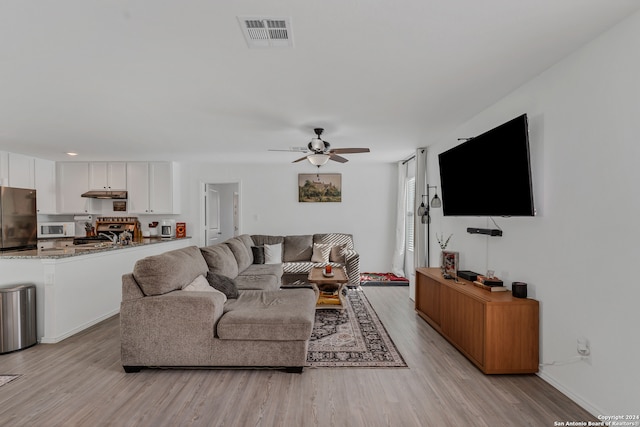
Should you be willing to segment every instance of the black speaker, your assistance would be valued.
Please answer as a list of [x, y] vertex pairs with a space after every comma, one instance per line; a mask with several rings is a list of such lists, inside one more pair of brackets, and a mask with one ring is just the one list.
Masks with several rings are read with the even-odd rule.
[[512, 285], [512, 293], [514, 297], [519, 298], [527, 298], [527, 283], [521, 282], [513, 282]]

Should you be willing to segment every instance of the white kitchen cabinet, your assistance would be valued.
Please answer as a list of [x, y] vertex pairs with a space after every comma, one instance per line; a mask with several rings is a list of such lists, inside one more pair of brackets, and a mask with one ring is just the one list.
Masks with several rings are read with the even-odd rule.
[[92, 199], [80, 197], [81, 195], [89, 190], [89, 162], [59, 162], [57, 165], [57, 174], [56, 178], [57, 184], [57, 201], [58, 213], [64, 214], [87, 213], [91, 213], [93, 209]]
[[8, 153], [8, 174], [9, 186], [19, 188], [35, 189], [35, 175], [34, 171], [35, 167], [35, 158], [17, 153]]
[[177, 188], [176, 167], [172, 162], [129, 162], [127, 165], [127, 171], [128, 209], [129, 213], [154, 214], [175, 214], [179, 213], [179, 202]]
[[125, 190], [127, 187], [127, 181], [126, 176], [127, 168], [125, 162], [91, 162], [89, 165], [89, 185], [91, 190]]
[[3, 186], [8, 186], [8, 153], [4, 151], [0, 151], [0, 185]]
[[56, 169], [55, 162], [53, 161], [35, 158], [35, 174], [34, 174], [36, 193], [36, 205], [38, 214], [53, 214], [57, 213], [56, 208]]

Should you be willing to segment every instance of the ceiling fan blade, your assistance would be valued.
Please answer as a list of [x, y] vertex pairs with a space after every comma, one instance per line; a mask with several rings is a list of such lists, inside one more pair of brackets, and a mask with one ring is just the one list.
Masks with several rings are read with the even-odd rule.
[[292, 163], [294, 163], [302, 161], [307, 159], [307, 156], [304, 156], [298, 159], [293, 161]]
[[332, 152], [330, 152], [329, 155], [330, 156], [330, 160], [333, 160], [341, 163], [345, 163], [349, 160]]
[[352, 153], [365, 153], [370, 152], [370, 148], [337, 148], [335, 149], [331, 149], [330, 152], [331, 153], [347, 154]]
[[274, 151], [293, 152], [298, 152], [305, 153], [309, 151], [306, 147], [290, 147], [287, 149], [268, 149], [268, 151]]

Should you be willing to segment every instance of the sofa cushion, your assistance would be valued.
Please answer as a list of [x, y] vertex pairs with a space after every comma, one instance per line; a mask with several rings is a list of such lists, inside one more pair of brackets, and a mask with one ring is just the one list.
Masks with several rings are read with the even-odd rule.
[[290, 289], [270, 292], [256, 291], [243, 291], [237, 299], [225, 304], [225, 312], [219, 321], [217, 327], [217, 336], [222, 339], [235, 340], [260, 340], [279, 341], [306, 340], [310, 338], [314, 321], [316, 300], [314, 292], [310, 289]]
[[345, 263], [345, 256], [346, 244], [341, 244], [339, 245], [335, 245], [331, 246], [330, 256], [329, 257], [329, 261], [332, 262]]
[[206, 275], [206, 279], [207, 285], [221, 292], [229, 299], [233, 299], [238, 297], [238, 289], [234, 280], [228, 277], [214, 272], [208, 271]]
[[251, 235], [251, 237], [253, 241], [255, 246], [261, 246], [267, 244], [273, 244], [284, 243], [284, 236], [259, 235]]
[[283, 263], [282, 265], [284, 274], [308, 274], [312, 268], [317, 267], [323, 267], [327, 265], [330, 265], [335, 268], [340, 268], [344, 266], [344, 264], [338, 263], [315, 263], [310, 261], [308, 262], [303, 262]]
[[196, 291], [211, 292], [216, 291], [209, 284], [204, 275], [199, 275], [190, 283], [182, 287], [182, 290], [189, 291]]
[[253, 240], [250, 235], [246, 234], [243, 234], [236, 237], [243, 242], [248, 250], [253, 246], [255, 246], [255, 244]]
[[196, 245], [184, 248], [166, 252], [161, 254], [144, 258], [137, 261], [133, 270], [133, 275], [140, 288], [146, 296], [164, 294], [175, 290], [179, 290], [190, 283], [201, 274], [205, 275], [209, 268]]
[[317, 234], [313, 235], [313, 242], [318, 243], [334, 245], [338, 245], [345, 244], [347, 249], [354, 249], [353, 238], [351, 234], [339, 233], [326, 233], [324, 234]]
[[[191, 292], [193, 291], [198, 292], [209, 292], [221, 294], [223, 298], [223, 303], [227, 301], [227, 297], [224, 293], [210, 285], [208, 280], [202, 275], [200, 275], [189, 284], [183, 287], [181, 290]], [[207, 273], [208, 275], [212, 273]]]
[[265, 261], [264, 246], [253, 246], [251, 247], [253, 258], [253, 264], [265, 264]]
[[321, 244], [313, 243], [313, 254], [311, 258], [311, 262], [318, 263], [329, 263], [329, 257], [331, 250], [331, 245], [325, 244]]
[[208, 246], [200, 248], [202, 255], [208, 266], [208, 270], [234, 279], [239, 273], [237, 261], [230, 248], [224, 244], [219, 244], [217, 245]]
[[296, 235], [294, 236], [285, 236], [284, 241], [284, 249], [283, 260], [284, 262], [307, 261], [311, 259], [312, 255], [313, 235]]
[[235, 282], [238, 290], [243, 292], [248, 290], [275, 291], [279, 289], [281, 285], [281, 279], [274, 275], [269, 275], [265, 274], [259, 275], [241, 275], [235, 278]]
[[239, 273], [239, 277], [247, 275], [272, 275], [276, 277], [281, 278], [283, 274], [283, 270], [282, 263], [278, 264], [253, 264], [243, 272]]
[[252, 259], [253, 257], [250, 249], [246, 247], [242, 240], [236, 237], [228, 240], [225, 243], [231, 250], [236, 260], [238, 268], [238, 271], [242, 271], [252, 264]]
[[264, 244], [265, 256], [265, 264], [277, 264], [282, 263], [282, 244]]

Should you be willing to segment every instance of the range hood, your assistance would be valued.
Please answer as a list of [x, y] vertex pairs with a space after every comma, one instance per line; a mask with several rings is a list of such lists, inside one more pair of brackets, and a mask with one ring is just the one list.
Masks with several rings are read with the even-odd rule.
[[127, 191], [123, 190], [91, 190], [82, 194], [81, 197], [89, 198], [104, 199], [127, 199]]

